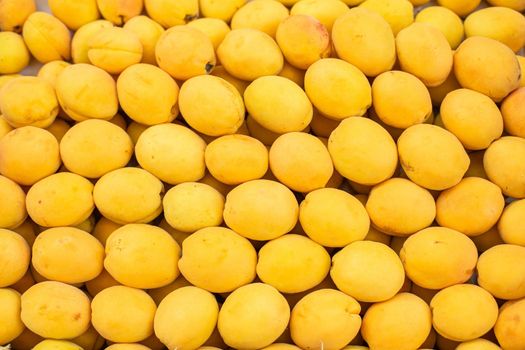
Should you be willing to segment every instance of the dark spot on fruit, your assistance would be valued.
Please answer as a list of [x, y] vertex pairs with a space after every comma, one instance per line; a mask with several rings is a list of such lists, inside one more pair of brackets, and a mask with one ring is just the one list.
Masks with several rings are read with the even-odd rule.
[[197, 18], [197, 15], [195, 14], [186, 14], [184, 18], [184, 21], [187, 23]]
[[77, 321], [81, 318], [81, 314], [79, 313], [75, 313], [73, 317], [74, 320]]
[[213, 63], [209, 62], [205, 65], [205, 68], [206, 74], [210, 74], [213, 69], [215, 65]]

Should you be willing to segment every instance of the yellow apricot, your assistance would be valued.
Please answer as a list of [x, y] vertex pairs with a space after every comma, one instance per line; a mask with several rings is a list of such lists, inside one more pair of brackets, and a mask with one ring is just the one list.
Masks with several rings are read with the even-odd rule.
[[221, 63], [228, 73], [237, 78], [250, 81], [263, 76], [278, 74], [283, 69], [284, 59], [279, 47], [272, 37], [265, 33], [259, 30], [248, 28], [234, 29], [228, 33], [217, 49], [217, 55]]
[[[239, 185], [229, 192], [226, 198], [224, 213], [224, 221], [229, 227], [241, 235], [250, 239], [259, 240], [269, 240], [279, 237], [292, 230], [298, 219], [299, 206], [293, 192], [279, 182], [268, 180], [252, 180]], [[265, 196], [260, 196], [259, 193], [265, 193]]]
[[90, 63], [88, 56], [89, 45], [91, 44], [91, 38], [100, 30], [104, 28], [108, 28], [114, 26], [111, 22], [104, 20], [97, 20], [92, 22], [87, 23], [80, 27], [74, 34], [71, 43], [71, 51], [72, 61], [75, 63]]
[[[250, 82], [237, 78], [233, 76], [222, 66], [216, 66], [212, 72], [211, 75], [216, 76], [225, 80], [231, 84], [238, 90], [242, 97], [242, 94], [243, 96], [245, 90], [249, 84]], [[264, 0], [262, 1], [266, 1], [268, 0]]]
[[205, 158], [206, 166], [213, 177], [223, 183], [231, 185], [235, 185], [252, 180], [262, 178], [268, 169], [268, 151], [262, 143], [253, 137], [235, 134], [220, 137], [208, 144], [205, 151]]
[[22, 32], [23, 25], [27, 19], [32, 13], [36, 11], [36, 4], [34, 0], [5, 0], [0, 3], [0, 31], [12, 31], [18, 33]]
[[329, 33], [331, 33], [334, 22], [342, 15], [349, 11], [348, 7], [342, 0], [300, 0], [290, 10], [290, 15], [308, 15], [313, 17], [320, 21], [325, 26]]
[[135, 150], [135, 155], [141, 167], [150, 172], [158, 178], [163, 181], [170, 184], [176, 184], [189, 181], [197, 181], [203, 177], [205, 172], [205, 164], [204, 155], [206, 144], [197, 134], [190, 129], [180, 125], [171, 123], [169, 124], [161, 124], [150, 127], [143, 132], [136, 143]]
[[20, 315], [21, 302], [19, 293], [13, 289], [3, 288], [0, 291], [0, 312], [2, 315], [2, 319], [0, 323], [2, 327], [0, 333], [0, 344], [8, 344], [22, 333], [25, 327], [21, 320]]
[[175, 26], [165, 31], [158, 40], [155, 50], [156, 58], [158, 66], [167, 72], [175, 79], [186, 80], [193, 77], [204, 74], [209, 74], [213, 69], [216, 63], [215, 53], [213, 45], [209, 37], [201, 31], [193, 27], [187, 26]]
[[66, 133], [71, 127], [64, 119], [58, 118], [57, 118], [50, 126], [45, 129], [54, 135], [53, 136], [58, 140], [59, 144]]
[[12, 230], [12, 231], [17, 233], [23, 237], [29, 245], [31, 248], [36, 238], [37, 233], [38, 233], [36, 225], [29, 219], [26, 219], [22, 224]]
[[147, 14], [154, 20], [160, 24], [165, 28], [169, 28], [175, 26], [185, 24], [198, 17], [199, 11], [199, 5], [198, 0], [145, 0], [144, 3]]
[[85, 220], [79, 224], [74, 226], [76, 228], [87, 233], [91, 234], [94, 228], [95, 224], [95, 216], [92, 214]]
[[474, 90], [484, 94], [491, 98], [496, 102], [500, 102], [504, 98], [512, 91], [519, 87], [520, 79], [520, 68], [519, 63], [513, 51], [508, 47], [500, 42], [490, 38], [477, 36], [467, 38], [457, 49], [454, 55], [454, 70], [456, 78], [462, 87]]
[[224, 197], [216, 190], [212, 187], [208, 185], [195, 182], [186, 182], [172, 187], [166, 194], [163, 199], [164, 217], [171, 227], [184, 232], [194, 232], [205, 227], [218, 226], [222, 223], [222, 215], [224, 207]]
[[525, 200], [518, 200], [509, 204], [503, 211], [498, 223], [498, 229], [500, 233], [502, 238], [506, 243], [518, 245], [525, 247], [525, 243], [524, 226], [521, 219], [525, 214]]
[[[0, 158], [0, 173], [4, 176], [12, 180], [21, 185], [31, 185], [44, 178], [56, 172], [60, 165], [60, 160], [58, 143], [55, 137], [49, 131], [34, 127], [22, 127], [12, 131], [0, 139], [0, 153], [3, 155]], [[20, 162], [21, 158], [25, 162]]]
[[276, 32], [276, 40], [287, 62], [296, 67], [302, 69], [306, 69], [315, 62], [323, 58], [329, 57], [331, 53], [330, 34], [324, 25], [317, 19], [309, 15], [298, 14], [292, 15], [284, 19], [279, 25]]
[[422, 287], [430, 289], [441, 289], [456, 284], [466, 282], [471, 277], [477, 262], [477, 252], [476, 247], [469, 237], [459, 232], [448, 228], [440, 227], [431, 227], [422, 230], [411, 236], [406, 239], [400, 252], [400, 257], [408, 277], [416, 284]]
[[[461, 87], [455, 76], [454, 71], [452, 70], [446, 80], [440, 85], [433, 87], [428, 87], [428, 91], [430, 95], [432, 102], [435, 106], [440, 106], [447, 94], [453, 91], [461, 88]], [[443, 127], [445, 125], [439, 124]], [[437, 126], [436, 122], [433, 123]]]
[[94, 237], [90, 234], [78, 229], [71, 227], [58, 227], [43, 231], [38, 235], [32, 248], [32, 265], [41, 275], [48, 279], [71, 284], [92, 280], [100, 274], [103, 268], [104, 249], [101, 243]]
[[175, 290], [187, 286], [191, 286], [190, 282], [185, 279], [182, 275], [179, 275], [175, 281], [165, 286], [148, 290], [148, 294], [150, 295], [158, 306], [166, 296]]
[[[314, 287], [323, 281], [330, 269], [330, 257], [326, 251], [322, 246], [303, 236], [295, 234], [288, 234], [270, 241], [263, 246], [259, 251], [259, 257], [257, 265], [257, 274], [261, 281], [274, 287], [281, 292], [286, 293], [297, 293], [302, 292]], [[293, 260], [288, 259], [291, 255], [295, 256]]]
[[5, 272], [0, 275], [0, 288], [10, 286], [23, 278], [28, 268], [30, 261], [30, 247], [24, 238], [16, 232], [5, 229], [0, 229], [0, 262], [5, 268]]
[[524, 110], [522, 107], [525, 102], [525, 87], [518, 88], [514, 91], [504, 99], [501, 105], [501, 112], [506, 132], [513, 136], [525, 138], [525, 115]]
[[494, 6], [501, 6], [511, 8], [517, 11], [518, 11], [522, 12], [525, 8], [525, 1], [521, 0], [488, 0], [488, 3]]
[[177, 117], [178, 111], [177, 101], [179, 92], [179, 88], [177, 84], [166, 72], [155, 66], [147, 64], [135, 64], [125, 69], [119, 76], [117, 83], [117, 87], [118, 99], [121, 107], [131, 119], [141, 124], [152, 125], [170, 122]]
[[371, 226], [364, 240], [368, 241], [372, 241], [385, 244], [385, 245], [390, 246], [390, 244], [392, 237], [389, 235], [382, 232]]
[[95, 329], [92, 325], [86, 332], [79, 336], [69, 340], [71, 342], [79, 346], [83, 349], [88, 349], [99, 350], [103, 347], [105, 343], [105, 339], [101, 337], [99, 333]]
[[372, 94], [374, 110], [380, 120], [386, 124], [393, 127], [404, 129], [414, 125], [422, 123], [432, 112], [432, 105], [429, 93], [422, 81], [415, 76], [406, 72], [393, 70], [383, 73], [376, 77], [372, 85]]
[[446, 38], [439, 30], [428, 24], [427, 23], [414, 23], [400, 31], [396, 37], [396, 48], [399, 63], [403, 71], [410, 73], [417, 77], [427, 86], [437, 86], [443, 83], [447, 78], [452, 70], [453, 60], [453, 53]]
[[451, 10], [446, 7], [440, 6], [429, 6], [420, 11], [415, 18], [415, 22], [420, 23], [426, 23], [441, 31], [447, 40], [452, 49], [456, 49], [463, 39], [464, 35], [464, 31], [463, 22], [459, 16]]
[[503, 131], [503, 122], [502, 115], [497, 106], [490, 98], [473, 90], [465, 89], [460, 89], [450, 92], [443, 100], [440, 109], [441, 118], [444, 126], [456, 136], [467, 149], [478, 150], [487, 148], [492, 142], [500, 137]]
[[[21, 187], [17, 183], [6, 177], [0, 175], [0, 198], [4, 199], [0, 203], [0, 211], [2, 214], [0, 217], [0, 228], [7, 229], [14, 229], [22, 224], [27, 216], [27, 212], [25, 206], [25, 194]], [[2, 149], [0, 145], [0, 150]]]
[[60, 143], [60, 150], [62, 159], [67, 169], [77, 174], [90, 178], [98, 178], [111, 171], [125, 166], [129, 161], [133, 152], [133, 145], [128, 135], [121, 129], [107, 121], [94, 119], [84, 121], [75, 125], [66, 132]]
[[128, 67], [134, 64], [139, 63], [142, 59], [143, 50], [142, 45], [138, 37], [131, 31], [118, 27], [107, 27], [99, 30], [91, 37], [87, 54], [89, 59], [92, 64], [106, 71], [111, 74], [119, 74]]
[[360, 6], [379, 13], [389, 24], [395, 36], [404, 28], [410, 25], [414, 20], [413, 9], [413, 5], [407, 0], [367, 0], [358, 5]]
[[107, 271], [108, 270], [103, 269], [101, 273], [95, 278], [85, 283], [86, 289], [90, 296], [94, 297], [100, 292], [105, 289], [113, 286], [120, 285]]
[[469, 166], [470, 160], [459, 140], [450, 132], [437, 126], [426, 124], [419, 124], [410, 127], [404, 131], [398, 140], [398, 147], [400, 163], [404, 171], [410, 180], [421, 186], [431, 190], [443, 190], [451, 187], [459, 183]]
[[341, 175], [348, 179], [364, 185], [374, 185], [392, 177], [397, 166], [397, 153], [394, 141], [387, 131], [377, 123], [367, 118], [359, 117], [353, 117], [342, 121], [339, 125], [332, 133], [329, 138], [328, 149], [332, 158], [335, 168]]
[[459, 16], [464, 17], [473, 12], [477, 8], [481, 1], [479, 0], [437, 0], [438, 5], [445, 7], [453, 11]]
[[36, 77], [28, 76], [26, 77], [18, 77], [7, 82], [0, 91], [0, 108], [3, 117], [12, 127], [33, 126], [44, 128], [52, 124], [58, 114], [58, 102], [52, 85], [42, 78]]
[[220, 227], [208, 227], [195, 232], [185, 239], [182, 245], [183, 255], [179, 262], [179, 267], [182, 274], [189, 282], [198, 287], [217, 293], [230, 292], [252, 281], [256, 275], [257, 256], [253, 247], [247, 239], [226, 228]]
[[165, 297], [160, 304], [155, 315], [154, 324], [155, 335], [170, 349], [196, 349], [203, 345], [210, 336], [215, 328], [218, 319], [219, 307], [214, 295], [202, 289], [192, 286], [187, 286], [178, 289], [172, 292]]
[[326, 247], [343, 247], [352, 242], [364, 239], [369, 229], [370, 221], [363, 205], [354, 197], [348, 193], [341, 190], [326, 188], [310, 192], [301, 203], [300, 208], [299, 220], [306, 234], [314, 241]]
[[0, 53], [0, 74], [13, 74], [22, 71], [29, 63], [30, 58], [28, 49], [27, 48], [22, 37], [18, 34], [10, 32], [0, 32], [0, 45], [3, 49]]
[[314, 108], [312, 120], [310, 124], [311, 130], [312, 128], [312, 133], [319, 137], [329, 138], [331, 134], [340, 123], [340, 121], [330, 119], [322, 115]]
[[144, 345], [136, 343], [117, 343], [111, 345], [106, 348], [106, 350], [150, 350], [152, 349]]
[[300, 0], [277, 0], [280, 2], [284, 5], [288, 7], [291, 7], [292, 6]]
[[476, 11], [469, 15], [465, 20], [465, 32], [467, 37], [478, 36], [491, 38], [499, 41], [511, 48], [515, 52], [519, 51], [525, 44], [525, 19], [521, 13], [512, 9], [505, 7], [491, 7]]
[[484, 151], [475, 151], [477, 152], [473, 152], [469, 153], [470, 163], [469, 168], [465, 174], [465, 177], [477, 177], [485, 179], [487, 179], [487, 178], [483, 165], [483, 161]]
[[286, 300], [274, 287], [261, 283], [253, 283], [241, 287], [232, 292], [226, 299], [219, 313], [218, 322], [218, 327], [220, 334], [227, 345], [234, 348], [251, 349], [257, 349], [262, 348], [271, 344], [281, 335], [286, 328], [288, 324], [290, 316], [290, 310]]
[[303, 192], [308, 192], [325, 186], [331, 177], [333, 172], [333, 165], [328, 150], [321, 140], [314, 136], [306, 133], [298, 132], [291, 132], [282, 135], [275, 140], [271, 147], [269, 154], [269, 161], [271, 170], [278, 180], [294, 191]]
[[398, 350], [402, 350], [417, 349], [425, 340], [429, 334], [432, 327], [432, 320], [431, 311], [428, 305], [421, 299], [413, 294], [407, 293], [400, 293], [391, 299], [381, 302], [373, 304], [365, 313], [361, 330], [361, 334], [371, 349]]
[[40, 68], [37, 74], [38, 77], [42, 78], [50, 83], [54, 87], [56, 86], [56, 82], [59, 76], [66, 67], [70, 65], [70, 63], [63, 61], [56, 60], [58, 61], [52, 61], [45, 64]]
[[70, 30], [76, 30], [86, 24], [97, 20], [100, 16], [96, 0], [82, 0], [78, 1], [56, 0], [50, 0], [47, 2], [52, 14], [65, 24]]
[[217, 2], [214, 0], [199, 0], [199, 4], [200, 14], [204, 17], [215, 18], [220, 19], [226, 22], [229, 22], [236, 11], [244, 5], [248, 0], [224, 0]]
[[491, 144], [485, 152], [483, 162], [486, 173], [490, 181], [499, 186], [504, 194], [516, 198], [525, 198], [525, 183], [524, 179], [525, 175], [525, 139], [513, 136], [504, 136]]
[[92, 322], [94, 327], [101, 336], [113, 342], [136, 342], [144, 340], [153, 333], [153, 325], [156, 308], [154, 301], [145, 291], [124, 286], [114, 286], [105, 289], [98, 293], [92, 300]]
[[83, 348], [73, 342], [64, 340], [45, 339], [40, 342], [33, 347], [32, 350], [82, 350]]
[[199, 182], [205, 184], [209, 185], [216, 189], [220, 193], [225, 197], [234, 186], [233, 185], [229, 185], [218, 180], [208, 171], [209, 172], [206, 172], [204, 176]]
[[470, 284], [459, 284], [440, 290], [432, 299], [430, 305], [432, 309], [432, 320], [434, 328], [441, 335], [449, 339], [457, 341], [466, 341], [475, 339], [485, 334], [495, 325], [498, 314], [498, 306], [493, 296], [484, 289], [478, 286]]
[[99, 9], [102, 16], [107, 20], [118, 26], [122, 26], [132, 18], [136, 16], [140, 15], [143, 9], [144, 0], [128, 0], [124, 1], [116, 0], [97, 0], [98, 9]]
[[313, 113], [312, 105], [306, 94], [298, 85], [283, 77], [275, 76], [266, 76], [255, 79], [247, 88], [244, 93], [244, 99], [247, 111], [255, 121], [266, 129], [279, 134], [303, 130], [310, 123]]
[[408, 236], [431, 225], [436, 215], [436, 205], [430, 192], [414, 183], [406, 179], [400, 178], [392, 178], [373, 187], [366, 203], [366, 208], [372, 222], [380, 231], [397, 236]]
[[304, 349], [310, 348], [311, 349], [322, 347], [326, 349], [339, 349], [347, 345], [357, 334], [361, 325], [361, 318], [359, 314], [361, 307], [355, 299], [337, 290], [331, 289], [321, 289], [310, 293], [305, 296], [296, 304], [291, 313], [290, 324], [291, 337], [296, 344]]
[[[246, 125], [250, 135], [262, 143], [269, 148], [273, 143], [281, 134], [276, 133], [265, 128], [258, 123], [254, 118], [247, 114], [246, 121]], [[302, 131], [307, 132], [309, 131], [309, 126]]]
[[494, 330], [497, 340], [503, 349], [519, 349], [523, 344], [523, 336], [525, 329], [525, 323], [522, 316], [525, 311], [525, 299], [521, 299], [519, 300], [506, 302], [500, 309], [500, 311]]
[[216, 50], [227, 34], [231, 31], [227, 23], [221, 19], [215, 18], [199, 18], [188, 23], [188, 26], [195, 28], [201, 31], [209, 37], [212, 43], [215, 50]]
[[360, 7], [356, 7], [337, 18], [334, 24], [332, 32], [332, 36], [334, 47], [339, 57], [354, 65], [367, 75], [373, 77], [391, 69], [396, 59], [396, 53], [394, 36], [390, 27], [383, 17], [373, 11]]
[[150, 127], [149, 125], [145, 125], [134, 121], [131, 121], [127, 127], [126, 132], [129, 136], [132, 141], [133, 145], [137, 145], [136, 144], [139, 138], [144, 131]]
[[65, 24], [55, 17], [45, 12], [36, 11], [32, 13], [25, 22], [23, 28], [23, 37], [26, 44], [33, 57], [43, 64], [54, 60], [63, 60], [68, 61], [70, 58], [70, 46], [71, 42], [70, 33]]
[[156, 65], [155, 48], [160, 37], [164, 32], [164, 28], [158, 23], [146, 16], [141, 15], [130, 18], [124, 25], [123, 28], [134, 33], [138, 38], [142, 45], [143, 49], [142, 62], [145, 63]]
[[304, 81], [305, 71], [296, 67], [292, 66], [292, 65], [285, 61], [283, 67], [283, 68], [279, 74], [279, 76], [284, 77], [292, 81], [298, 85], [302, 88], [304, 88]]
[[499, 187], [487, 180], [476, 177], [467, 177], [453, 187], [441, 192], [436, 202], [437, 213], [436, 220], [440, 226], [451, 228], [461, 232], [469, 236], [474, 236], [482, 234], [486, 232], [496, 224], [503, 210], [505, 203], [504, 198]]
[[161, 196], [164, 191], [164, 187], [161, 181], [153, 175], [144, 169], [133, 167], [126, 167], [109, 172], [104, 175], [97, 181], [93, 190], [93, 197], [97, 208], [105, 217], [117, 223], [123, 224], [132, 223], [145, 223], [149, 222], [158, 216], [162, 211], [162, 200]]
[[341, 120], [349, 117], [362, 116], [370, 106], [372, 102], [372, 94], [370, 85], [365, 75], [357, 68], [351, 64], [339, 59], [328, 58], [319, 60], [310, 66], [305, 75], [305, 91], [315, 107], [325, 116], [332, 119]]
[[[0, 139], [6, 135], [11, 131], [14, 129], [0, 114]], [[1, 90], [1, 85], [0, 88]]]
[[59, 76], [56, 83], [56, 92], [60, 105], [69, 116], [76, 121], [82, 121], [88, 119], [101, 119], [108, 120], [114, 117], [118, 110], [118, 104], [116, 86], [115, 82], [109, 74], [100, 68], [86, 64], [74, 64], [65, 68]]
[[331, 277], [338, 289], [360, 301], [367, 302], [380, 302], [391, 298], [398, 293], [402, 286], [405, 278], [403, 266], [397, 254], [390, 248], [384, 244], [370, 241], [357, 241], [348, 245], [334, 255], [332, 259], [332, 267], [330, 273]]
[[240, 94], [234, 86], [222, 78], [210, 75], [201, 75], [189, 79], [182, 85], [179, 96], [179, 103], [181, 114], [189, 125], [197, 131], [210, 136], [220, 136], [234, 133], [239, 129], [243, 122], [245, 112], [244, 103]]
[[525, 279], [524, 275], [525, 247], [511, 244], [500, 244], [489, 249], [480, 255], [477, 266], [478, 276], [478, 284], [497, 298], [506, 300], [513, 299], [517, 299], [525, 297]]
[[143, 224], [129, 224], [117, 229], [111, 234], [106, 243], [106, 256], [104, 262], [105, 269], [119, 282], [129, 287], [146, 289], [162, 287], [173, 282], [180, 275], [177, 265], [180, 254], [180, 248], [176, 241], [164, 230], [155, 226]]
[[[291, 344], [281, 343], [274, 343], [262, 349], [267, 350], [299, 350], [300, 348], [296, 346]], [[208, 349], [211, 350], [217, 350], [215, 349]]]
[[231, 30], [246, 28], [258, 29], [274, 38], [280, 22], [289, 16], [289, 10], [281, 3], [277, 1], [257, 0], [252, 0], [247, 3], [236, 11], [231, 20]]
[[45, 338], [64, 339], [68, 339], [76, 337], [88, 330], [90, 324], [91, 316], [90, 301], [87, 295], [81, 290], [73, 286], [64, 283], [53, 281], [45, 281], [36, 284], [29, 288], [21, 297], [21, 318], [25, 326], [33, 332]]
[[93, 184], [88, 180], [83, 177], [73, 173], [65, 172], [61, 172], [47, 177], [34, 184], [27, 193], [26, 202], [28, 213], [32, 220], [39, 225], [46, 227], [69, 226], [75, 226], [81, 223], [89, 217], [94, 209], [93, 192]]

